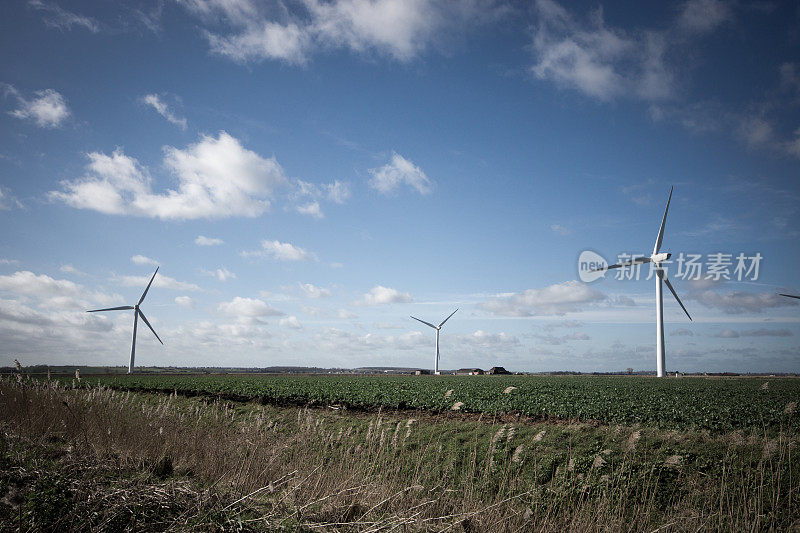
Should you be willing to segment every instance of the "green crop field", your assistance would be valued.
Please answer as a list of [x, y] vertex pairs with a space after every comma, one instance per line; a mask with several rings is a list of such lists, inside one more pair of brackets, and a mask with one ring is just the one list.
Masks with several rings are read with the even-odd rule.
[[798, 417], [790, 416], [800, 395], [800, 380], [788, 378], [702, 378], [660, 379], [633, 377], [466, 376], [462, 377], [300, 376], [266, 375], [262, 376], [131, 376], [89, 378], [88, 383], [100, 383], [115, 388], [145, 391], [177, 391], [183, 394], [206, 394], [271, 403], [307, 404], [316, 403], [362, 408], [386, 407], [403, 409], [448, 410], [460, 401], [460, 411], [486, 413], [517, 412], [531, 417], [590, 420], [630, 425], [637, 423], [654, 427], [679, 429], [698, 428], [720, 431], [740, 429], [775, 431], [782, 427], [794, 429], [798, 427]]
[[50, 379], [19, 374], [0, 378], [0, 530], [83, 531], [159, 530], [182, 531], [646, 531], [795, 531], [800, 523], [800, 450], [795, 412], [800, 380], [788, 378], [693, 378], [509, 376], [175, 375], [102, 376]]

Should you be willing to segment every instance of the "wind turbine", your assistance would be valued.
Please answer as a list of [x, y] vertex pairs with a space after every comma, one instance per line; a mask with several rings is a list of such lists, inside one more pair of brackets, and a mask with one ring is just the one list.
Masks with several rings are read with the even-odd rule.
[[140, 306], [144, 300], [151, 285], [158, 271], [159, 267], [157, 267], [146, 288], [137, 302], [134, 306], [123, 306], [86, 311], [91, 313], [96, 312], [127, 310], [134, 310], [133, 334], [128, 373], [129, 374], [133, 373], [135, 353], [138, 318], [141, 317], [144, 322], [153, 333], [162, 345], [164, 344], [151, 325], [140, 308]]
[[663, 304], [662, 281], [666, 285], [690, 320], [692, 319], [667, 277], [665, 271], [661, 268], [661, 263], [670, 259], [671, 254], [660, 252], [668, 209], [671, 199], [673, 188], [671, 187], [665, 211], [654, 247], [653, 252], [650, 257], [641, 257], [603, 268], [594, 271], [603, 271], [615, 268], [631, 266], [653, 262], [657, 274], [656, 285], [657, 358], [657, 377], [665, 377], [665, 363], [663, 313]]
[[435, 360], [434, 369], [434, 375], [440, 375], [439, 366], [439, 339], [440, 331], [442, 327], [458, 310], [458, 308], [452, 313], [437, 326], [412, 316], [411, 318], [420, 322], [436, 330]]

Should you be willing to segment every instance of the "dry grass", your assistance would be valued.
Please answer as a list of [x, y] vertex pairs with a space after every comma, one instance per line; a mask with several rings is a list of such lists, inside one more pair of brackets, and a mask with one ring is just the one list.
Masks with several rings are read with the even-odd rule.
[[[756, 435], [734, 439], [705, 432], [663, 432], [648, 428], [497, 424], [488, 419], [476, 421], [409, 419], [405, 413], [354, 414], [330, 409], [281, 408], [115, 391], [104, 388], [65, 388], [54, 383], [0, 381], [0, 423], [3, 427], [3, 470], [14, 483], [0, 483], [0, 515], [10, 516], [0, 527], [13, 528], [18, 520], [28, 528], [44, 530], [43, 514], [64, 530], [158, 530], [279, 529], [315, 531], [668, 531], [789, 529], [798, 525], [797, 437], [780, 432], [777, 438]], [[50, 499], [65, 505], [36, 506], [37, 498], [59, 483], [65, 486]], [[95, 510], [92, 516], [69, 512], [77, 508]]]

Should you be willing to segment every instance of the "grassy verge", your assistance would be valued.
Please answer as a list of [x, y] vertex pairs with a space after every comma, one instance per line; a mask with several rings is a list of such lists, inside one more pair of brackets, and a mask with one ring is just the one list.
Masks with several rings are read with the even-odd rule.
[[[123, 392], [101, 387], [73, 389], [56, 383], [0, 381], [0, 423], [2, 427], [2, 480], [0, 484], [0, 529], [43, 530], [234, 530], [429, 531], [603, 530], [666, 531], [791, 529], [800, 525], [797, 435], [789, 429], [776, 433], [684, 431], [635, 426], [513, 421], [488, 416], [463, 419], [404, 411], [357, 413], [323, 407], [312, 409], [229, 402], [162, 394]], [[788, 409], [785, 427], [792, 428]]]

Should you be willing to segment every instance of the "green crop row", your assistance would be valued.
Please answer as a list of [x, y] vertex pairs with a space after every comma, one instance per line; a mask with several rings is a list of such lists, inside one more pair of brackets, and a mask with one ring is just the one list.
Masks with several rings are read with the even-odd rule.
[[405, 377], [245, 375], [241, 376], [127, 376], [92, 378], [90, 382], [123, 389], [219, 395], [281, 403], [305, 404], [310, 403], [335, 404], [367, 408], [381, 407], [447, 410], [460, 401], [462, 411], [487, 413], [516, 412], [535, 417], [590, 420], [631, 425], [636, 423], [665, 428], [703, 428], [718, 431], [741, 429], [756, 430], [796, 429], [800, 422], [792, 413], [800, 394], [800, 379], [780, 378], [751, 378], [719, 379], [697, 378], [669, 379], [580, 376], [563, 377], [525, 376], [427, 376]]

